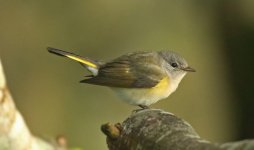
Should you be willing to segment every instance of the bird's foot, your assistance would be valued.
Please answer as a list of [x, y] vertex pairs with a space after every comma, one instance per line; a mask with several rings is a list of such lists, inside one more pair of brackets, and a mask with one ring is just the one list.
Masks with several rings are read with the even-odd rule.
[[133, 110], [132, 113], [137, 113], [138, 112], [146, 109], [150, 109], [148, 106], [144, 105], [137, 105], [141, 108]]

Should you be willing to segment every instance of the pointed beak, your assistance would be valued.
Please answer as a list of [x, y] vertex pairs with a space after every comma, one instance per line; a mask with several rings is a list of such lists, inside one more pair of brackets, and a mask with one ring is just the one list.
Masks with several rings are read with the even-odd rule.
[[196, 72], [196, 70], [188, 66], [189, 67], [181, 68], [181, 70], [189, 72]]

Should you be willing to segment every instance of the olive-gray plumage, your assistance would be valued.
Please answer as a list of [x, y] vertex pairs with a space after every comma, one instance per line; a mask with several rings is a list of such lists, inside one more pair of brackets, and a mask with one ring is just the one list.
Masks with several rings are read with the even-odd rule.
[[185, 59], [176, 53], [171, 51], [149, 52], [135, 52], [126, 54], [119, 57], [108, 62], [103, 62], [94, 60], [71, 53], [60, 50], [53, 48], [48, 48], [49, 52], [62, 56], [64, 56], [79, 62], [93, 74], [85, 77], [87, 78], [79, 82], [111, 87], [110, 88], [123, 98], [123, 100], [130, 104], [135, 105], [149, 106], [149, 105], [154, 103], [161, 99], [168, 97], [171, 93], [175, 91], [183, 77], [184, 77], [187, 71], [193, 72], [195, 70], [189, 67]]
[[161, 59], [158, 59], [158, 57], [162, 57], [156, 52], [137, 52], [135, 53], [130, 53], [126, 55], [124, 55], [118, 58], [104, 64], [99, 67], [98, 75], [87, 79], [82, 80], [81, 82], [85, 83], [94, 84], [105, 86], [117, 87], [132, 88], [147, 88], [155, 86], [165, 75], [166, 73], [165, 71], [161, 69]]
[[[81, 82], [84, 83], [94, 84], [98, 85], [115, 87], [132, 88], [148, 88], [153, 87], [160, 82], [161, 79], [166, 76], [167, 72], [166, 70], [161, 69], [163, 64], [168, 68], [172, 67], [172, 64], [175, 63], [179, 66], [175, 68], [173, 66], [172, 70], [175, 70], [175, 74], [183, 73], [182, 68], [188, 67], [186, 60], [176, 53], [171, 51], [161, 51], [159, 52], [135, 52], [124, 55], [117, 58], [109, 62], [105, 63], [99, 67], [99, 71], [97, 76], [82, 80]], [[166, 61], [166, 66], [165, 64]]]

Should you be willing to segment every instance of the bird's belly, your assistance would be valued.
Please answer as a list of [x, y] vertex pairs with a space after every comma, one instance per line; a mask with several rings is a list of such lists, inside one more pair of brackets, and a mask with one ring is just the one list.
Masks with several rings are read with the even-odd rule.
[[171, 86], [170, 85], [169, 78], [167, 77], [163, 79], [154, 87], [150, 88], [112, 88], [124, 101], [130, 104], [135, 105], [144, 105], [148, 106], [156, 102], [169, 96], [169, 95], [176, 89]]

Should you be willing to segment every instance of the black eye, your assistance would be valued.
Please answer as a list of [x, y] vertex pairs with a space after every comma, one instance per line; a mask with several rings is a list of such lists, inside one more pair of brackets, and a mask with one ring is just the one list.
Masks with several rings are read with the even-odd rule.
[[179, 66], [178, 65], [177, 63], [172, 63], [171, 66], [175, 68]]

